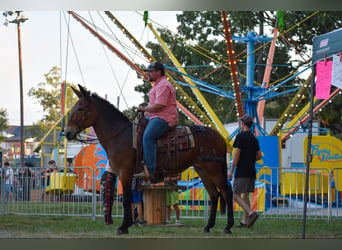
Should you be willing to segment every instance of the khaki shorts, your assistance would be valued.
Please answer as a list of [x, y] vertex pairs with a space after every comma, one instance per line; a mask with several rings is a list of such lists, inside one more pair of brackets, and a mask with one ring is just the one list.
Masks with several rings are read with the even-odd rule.
[[166, 194], [166, 205], [168, 206], [172, 206], [176, 204], [178, 205], [179, 203], [179, 195], [177, 191], [167, 191]]
[[255, 179], [251, 178], [236, 178], [234, 179], [233, 188], [233, 193], [236, 194], [242, 194], [254, 192], [255, 186]]

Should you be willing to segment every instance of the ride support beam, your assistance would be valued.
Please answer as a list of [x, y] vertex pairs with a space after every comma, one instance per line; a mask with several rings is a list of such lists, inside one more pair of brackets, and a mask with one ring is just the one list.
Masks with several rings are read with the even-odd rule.
[[[273, 39], [270, 46], [269, 53], [267, 59], [264, 75], [262, 85], [263, 88], [268, 88], [271, 72], [274, 55], [275, 49], [275, 45], [277, 38], [278, 34], [278, 30], [276, 27], [273, 31]], [[261, 100], [260, 102], [259, 100], [257, 107], [257, 111], [258, 119], [261, 124], [263, 123], [264, 110], [265, 106], [265, 100]], [[256, 130], [257, 135], [259, 134], [258, 130]]]
[[[283, 127], [287, 120], [292, 116], [296, 109], [296, 108], [301, 101], [302, 98], [306, 92], [310, 85], [311, 74], [303, 84], [302, 86], [294, 96], [285, 110], [280, 117], [277, 123], [274, 127], [270, 133], [270, 135], [277, 135], [279, 132]], [[299, 118], [303, 116], [308, 110], [309, 108], [309, 104], [307, 104], [299, 113], [287, 126], [287, 127], [292, 126], [297, 122]]]
[[178, 101], [176, 101], [177, 105], [177, 107], [181, 109], [181, 111], [185, 113], [190, 119], [196, 123], [196, 124], [204, 126], [203, 125], [205, 124], [203, 123], [194, 115], [188, 110]]
[[140, 43], [126, 28], [110, 11], [105, 11], [105, 14], [110, 18], [112, 22], [118, 26], [118, 27], [128, 38], [136, 47], [137, 49], [141, 51], [144, 55], [150, 62], [154, 60], [154, 59], [152, 56]]
[[226, 11], [222, 11], [221, 13], [224, 32], [225, 36], [226, 46], [228, 58], [228, 63], [231, 69], [231, 71], [230, 75], [232, 76], [233, 82], [233, 87], [235, 95], [235, 103], [237, 111], [237, 117], [241, 117], [244, 115], [243, 102], [243, 98], [242, 94], [240, 81], [238, 75], [238, 71], [237, 62], [234, 49], [232, 36], [230, 27], [229, 22]]
[[[281, 139], [282, 143], [286, 142], [287, 139], [298, 130], [300, 125], [305, 122], [309, 119], [309, 114], [306, 114], [300, 121], [299, 123], [298, 123], [288, 131], [289, 132], [283, 134]], [[332, 99], [338, 94], [341, 94], [341, 89], [337, 89], [330, 94], [329, 98], [326, 99], [319, 103], [313, 110], [313, 114], [314, 114], [326, 105]]]

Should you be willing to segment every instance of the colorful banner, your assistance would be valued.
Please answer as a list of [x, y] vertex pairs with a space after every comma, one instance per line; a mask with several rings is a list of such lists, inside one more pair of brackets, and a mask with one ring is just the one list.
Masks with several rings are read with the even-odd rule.
[[331, 83], [332, 73], [332, 61], [318, 61], [316, 65], [316, 98], [319, 99], [328, 99], [330, 94]]

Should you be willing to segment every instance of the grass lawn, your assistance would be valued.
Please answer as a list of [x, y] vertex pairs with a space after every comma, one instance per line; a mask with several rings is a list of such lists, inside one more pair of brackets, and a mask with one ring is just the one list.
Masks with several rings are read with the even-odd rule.
[[[206, 222], [202, 219], [182, 219], [184, 226], [180, 227], [161, 225], [147, 225], [143, 227], [133, 226], [129, 228], [129, 234], [117, 236], [115, 231], [121, 222], [122, 218], [115, 218], [115, 226], [108, 226], [104, 224], [103, 218], [98, 218], [94, 222], [88, 217], [46, 216], [21, 216], [7, 215], [5, 216], [0, 216], [0, 238], [30, 238], [77, 238], [92, 239], [137, 238], [135, 239], [144, 238], [148, 239], [181, 238], [186, 239], [190, 238], [205, 239], [209, 238], [214, 239], [228, 238], [237, 239], [241, 238], [260, 239], [298, 239], [302, 238], [302, 220], [289, 220], [259, 219], [251, 229], [241, 229], [233, 227], [231, 235], [226, 235], [222, 233], [225, 225], [225, 219], [217, 219], [216, 224], [209, 234], [202, 233]], [[329, 224], [327, 220], [316, 220], [308, 219], [306, 223], [306, 233], [305, 238], [310, 239], [319, 239], [323, 238], [330, 239], [342, 239], [342, 220], [335, 219]], [[237, 220], [235, 224], [239, 224]]]

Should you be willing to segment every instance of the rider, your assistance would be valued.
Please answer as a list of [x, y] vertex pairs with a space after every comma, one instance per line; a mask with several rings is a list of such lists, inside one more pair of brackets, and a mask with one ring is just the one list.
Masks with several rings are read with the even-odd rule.
[[155, 171], [157, 160], [156, 153], [156, 140], [172, 127], [177, 125], [178, 121], [178, 116], [175, 91], [172, 85], [165, 77], [165, 69], [162, 63], [158, 62], [152, 62], [147, 68], [147, 70], [152, 87], [149, 92], [149, 104], [144, 107], [139, 105], [138, 111], [142, 111], [145, 112], [145, 116], [149, 121], [143, 135], [143, 149], [145, 160], [147, 167], [145, 166], [143, 171], [134, 175], [135, 177], [148, 179], [153, 177]]

